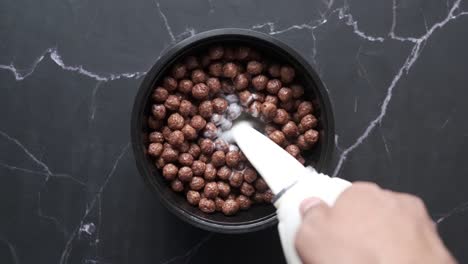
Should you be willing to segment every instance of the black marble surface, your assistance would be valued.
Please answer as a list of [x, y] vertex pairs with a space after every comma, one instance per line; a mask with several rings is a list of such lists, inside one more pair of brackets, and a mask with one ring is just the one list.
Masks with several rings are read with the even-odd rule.
[[254, 234], [232, 235], [212, 234], [187, 225], [168, 212], [140, 180], [129, 145], [129, 119], [133, 98], [145, 73], [171, 44], [197, 33], [215, 28], [232, 27], [249, 28], [274, 35], [297, 50], [317, 69], [329, 92], [334, 108], [337, 132], [335, 157], [330, 167], [335, 175], [352, 180], [371, 180], [391, 189], [413, 193], [423, 198], [446, 244], [461, 263], [467, 263], [468, 211], [468, 137], [467, 109], [468, 85], [468, 0], [394, 0], [248, 1], [194, 0], [78, 1], [74, 0], [18, 1], [2, 0], [0, 8], [0, 263], [216, 263], [284, 263], [275, 227]]

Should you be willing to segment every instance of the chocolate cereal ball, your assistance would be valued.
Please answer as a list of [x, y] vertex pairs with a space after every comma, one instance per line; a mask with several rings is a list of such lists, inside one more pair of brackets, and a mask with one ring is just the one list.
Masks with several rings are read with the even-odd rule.
[[184, 94], [187, 94], [191, 92], [193, 86], [193, 82], [191, 80], [185, 79], [180, 81], [178, 87], [178, 91]]
[[217, 133], [218, 129], [214, 123], [210, 122], [208, 122], [205, 127], [204, 131], [203, 132], [203, 136], [210, 139], [215, 139], [217, 137]]
[[201, 198], [201, 199], [198, 205], [200, 210], [205, 213], [211, 213], [215, 212], [216, 206], [214, 201], [210, 199], [205, 198]]
[[254, 182], [254, 185], [255, 189], [259, 192], [265, 192], [268, 188], [268, 186], [264, 180], [265, 179], [259, 178]]
[[197, 69], [193, 71], [192, 70], [191, 78], [193, 82], [193, 83], [198, 84], [198, 83], [202, 83], [206, 82], [207, 78], [207, 77], [206, 73], [202, 70], [201, 69]]
[[291, 85], [291, 86], [293, 97], [294, 99], [298, 99], [302, 96], [304, 95], [304, 89], [301, 85], [297, 84], [295, 84]]
[[206, 123], [206, 121], [203, 117], [199, 115], [194, 115], [196, 116], [193, 116], [190, 122], [190, 125], [198, 131], [199, 131], [205, 127]]
[[293, 96], [292, 91], [291, 89], [286, 87], [282, 87], [278, 92], [278, 98], [283, 102], [287, 102], [291, 100], [292, 100]]
[[246, 182], [243, 182], [240, 188], [240, 192], [244, 195], [249, 196], [251, 196], [255, 191], [254, 187], [250, 184]]
[[205, 197], [214, 199], [214, 198], [218, 196], [219, 192], [218, 187], [216, 182], [209, 182], [205, 184], [204, 189], [204, 193]]
[[157, 120], [161, 120], [165, 118], [166, 116], [166, 107], [163, 105], [153, 105], [151, 109], [151, 113], [152, 113], [154, 118]]
[[213, 112], [213, 106], [211, 101], [207, 100], [202, 102], [201, 102], [198, 108], [199, 113], [203, 118], [208, 119], [212, 116]]
[[265, 202], [267, 203], [271, 203], [273, 201], [274, 195], [272, 191], [271, 190], [267, 190], [263, 195], [265, 197], [263, 197]]
[[295, 77], [295, 70], [291, 66], [285, 65], [287, 66], [282, 66], [280, 70], [281, 81], [284, 83], [289, 83], [293, 81]]
[[268, 102], [266, 102], [262, 104], [261, 108], [261, 112], [264, 117], [268, 120], [273, 119], [276, 115], [277, 108], [275, 104]]
[[227, 165], [232, 168], [236, 168], [239, 163], [240, 159], [240, 155], [238, 151], [229, 151], [225, 156], [225, 160]]
[[297, 137], [299, 135], [299, 131], [297, 126], [293, 121], [289, 121], [282, 127], [282, 131], [286, 137], [291, 138]]
[[241, 91], [244, 90], [248, 87], [249, 83], [249, 79], [247, 75], [243, 73], [238, 75], [237, 75], [234, 80], [234, 86], [237, 91]]
[[267, 102], [272, 103], [276, 105], [278, 105], [278, 101], [279, 101], [277, 96], [272, 95], [268, 95], [266, 96], [265, 97], [264, 102]]
[[197, 132], [191, 125], [187, 124], [186, 124], [181, 130], [186, 140], [194, 140], [198, 137]]
[[268, 137], [277, 144], [281, 146], [282, 145], [283, 145], [286, 139], [284, 133], [278, 130], [272, 132]]
[[203, 178], [199, 177], [193, 177], [190, 182], [189, 186], [192, 190], [196, 190], [196, 191], [200, 190], [204, 187], [205, 183], [205, 180]]
[[189, 190], [186, 195], [186, 198], [189, 204], [196, 206], [198, 205], [201, 199], [201, 196], [199, 192], [194, 190]]
[[212, 63], [209, 67], [209, 74], [212, 76], [216, 77], [220, 77], [223, 73], [223, 67], [222, 63], [218, 62], [214, 63]]
[[239, 93], [239, 99], [242, 105], [247, 107], [252, 101], [253, 100], [251, 92], [247, 90], [245, 90]]
[[252, 75], [256, 75], [260, 74], [263, 70], [263, 66], [260, 62], [256, 61], [249, 61], [247, 65], [247, 72]]
[[163, 80], [163, 86], [168, 90], [166, 91], [172, 92], [176, 90], [178, 86], [177, 84], [177, 80], [171, 77], [165, 77]]
[[304, 139], [306, 143], [310, 145], [314, 145], [318, 140], [319, 134], [316, 130], [310, 129], [304, 133]]
[[268, 68], [268, 72], [272, 77], [276, 78], [280, 77], [280, 68], [281, 68], [279, 64], [273, 64]]
[[178, 172], [178, 167], [171, 163], [167, 164], [163, 167], [163, 173], [162, 171], [163, 176], [166, 180], [171, 181], [175, 179], [176, 179]]
[[178, 113], [174, 113], [170, 115], [167, 121], [168, 127], [173, 130], [178, 130], [182, 129], [185, 123], [184, 117], [182, 116]]
[[[215, 151], [212, 156], [211, 158], [212, 164], [216, 167], [220, 167], [224, 165], [225, 163], [225, 153], [222, 151]], [[202, 150], [203, 152], [203, 147]]]
[[164, 147], [164, 149], [161, 155], [161, 157], [166, 163], [173, 162], [177, 161], [179, 153], [178, 151], [170, 147]]
[[198, 160], [194, 161], [193, 162], [191, 165], [191, 168], [194, 175], [200, 176], [203, 175], [206, 169], [206, 163], [202, 161]]
[[248, 197], [244, 195], [239, 195], [236, 199], [237, 203], [238, 203], [241, 210], [246, 210], [250, 208], [252, 203], [252, 202], [249, 197]]
[[219, 197], [216, 197], [215, 199], [215, 203], [216, 211], [222, 211], [222, 206], [223, 206], [225, 201]]
[[165, 126], [161, 129], [161, 132], [165, 140], [168, 140], [169, 136], [170, 135], [172, 131], [169, 127]]
[[172, 71], [172, 77], [176, 79], [181, 79], [185, 77], [187, 72], [185, 65], [179, 63], [173, 66], [171, 73]]
[[261, 91], [265, 89], [268, 82], [268, 78], [264, 75], [258, 75], [252, 79], [252, 84], [254, 88], [258, 91]]
[[216, 150], [219, 150], [225, 152], [225, 153], [229, 151], [229, 145], [226, 141], [221, 138], [218, 138], [214, 141]]
[[178, 146], [178, 151], [179, 149], [180, 153], [184, 153], [188, 152], [188, 151], [190, 147], [190, 143], [186, 141], [183, 142], [183, 143]]
[[221, 83], [218, 78], [208, 78], [207, 82], [206, 80], [206, 84], [209, 88], [210, 92], [210, 94], [214, 95], [219, 93], [221, 90]]
[[195, 99], [202, 100], [206, 99], [208, 97], [210, 89], [209, 88], [206, 84], [202, 83], [195, 84], [192, 90], [192, 95]]
[[184, 166], [185, 167], [181, 167], [178, 172], [178, 179], [182, 181], [183, 182], [190, 182], [193, 176], [193, 173], [190, 167]]
[[228, 216], [233, 215], [237, 213], [239, 209], [239, 205], [237, 201], [233, 199], [227, 199], [224, 203], [222, 207], [222, 213]]
[[214, 46], [210, 48], [209, 49], [208, 54], [211, 60], [218, 60], [222, 58], [224, 54], [224, 48], [221, 46]]
[[288, 153], [294, 157], [297, 157], [300, 153], [300, 149], [297, 145], [293, 144], [289, 145], [284, 149], [288, 152]]
[[148, 147], [148, 154], [154, 157], [157, 157], [161, 155], [163, 151], [163, 145], [160, 143], [150, 143]]
[[283, 125], [287, 123], [290, 119], [290, 115], [289, 114], [286, 110], [282, 109], [278, 109], [274, 118], [273, 117], [273, 122], [279, 125]]
[[238, 72], [238, 68], [236, 64], [228, 62], [223, 67], [223, 76], [227, 78], [233, 78], [237, 76]]
[[161, 87], [159, 87], [155, 89], [152, 95], [152, 99], [156, 102], [160, 103], [165, 102], [169, 95], [169, 93], [166, 88]]
[[304, 135], [300, 135], [297, 139], [296, 144], [301, 150], [309, 150], [311, 147], [311, 145], [306, 142]]
[[218, 181], [217, 183], [219, 192], [219, 196], [225, 198], [227, 198], [231, 191], [230, 185], [222, 181]]
[[157, 158], [155, 162], [155, 166], [159, 169], [162, 169], [165, 165], [166, 163], [162, 157], [158, 157], [160, 158]]
[[277, 79], [272, 79], [267, 82], [266, 89], [268, 93], [273, 94], [277, 94], [280, 89], [281, 89], [282, 85], [281, 81], [280, 81]]
[[180, 180], [176, 179], [171, 182], [171, 189], [176, 192], [182, 192], [184, 190], [184, 186], [182, 182]]
[[185, 139], [183, 132], [180, 131], [180, 130], [176, 130], [170, 133], [168, 140], [168, 143], [173, 146], [176, 147], [181, 146]]
[[209, 139], [202, 139], [200, 142], [200, 148], [202, 153], [207, 155], [211, 155], [215, 149], [215, 145], [213, 141]]
[[252, 168], [247, 168], [244, 170], [243, 177], [245, 182], [249, 183], [253, 183], [257, 178], [257, 172]]
[[243, 181], [243, 176], [241, 172], [237, 171], [236, 171], [232, 173], [229, 178], [229, 184], [233, 187], [240, 187], [242, 185]]
[[267, 124], [265, 127], [265, 133], [268, 135], [277, 130], [277, 127], [271, 124]]
[[313, 110], [313, 106], [311, 102], [305, 101], [300, 103], [297, 109], [298, 116], [302, 119], [305, 116], [309, 114], [312, 114]]
[[300, 122], [300, 127], [302, 131], [303, 129], [302, 133], [317, 126], [318, 121], [315, 116], [311, 115], [313, 114], [308, 114], [302, 118]]
[[194, 143], [192, 143], [192, 145], [191, 143], [188, 151], [186, 152], [190, 154], [195, 158], [198, 158], [201, 153], [201, 150], [199, 145]]
[[203, 162], [207, 163], [211, 162], [211, 157], [212, 156], [208, 155], [202, 153], [199, 157], [199, 160]]
[[228, 180], [231, 175], [232, 172], [230, 168], [226, 166], [223, 166], [218, 169], [217, 174], [218, 178], [222, 180]]
[[215, 167], [210, 163], [208, 164], [206, 164], [206, 168], [204, 174], [204, 176], [205, 180], [210, 181], [211, 181], [215, 180], [217, 173], [217, 171]]
[[226, 99], [218, 97], [218, 98], [213, 99], [212, 104], [212, 108], [215, 113], [221, 114], [225, 112], [227, 110], [228, 106], [228, 102]]
[[256, 203], [263, 203], [264, 201], [263, 197], [263, 193], [255, 192], [252, 196], [252, 200]]
[[183, 166], [192, 166], [194, 160], [193, 156], [188, 153], [183, 153], [179, 155], [178, 160], [179, 164]]
[[239, 60], [246, 60], [249, 56], [251, 50], [250, 47], [242, 46], [240, 46], [236, 51], [236, 59]]
[[183, 117], [187, 117], [192, 114], [193, 109], [192, 109], [194, 106], [190, 101], [186, 100], [182, 100], [179, 107], [179, 112]]
[[175, 95], [169, 95], [167, 99], [164, 104], [165, 107], [169, 110], [173, 111], [177, 111], [180, 105], [180, 99]]
[[164, 138], [161, 132], [156, 131], [149, 133], [149, 141], [153, 143], [162, 143], [164, 142]]

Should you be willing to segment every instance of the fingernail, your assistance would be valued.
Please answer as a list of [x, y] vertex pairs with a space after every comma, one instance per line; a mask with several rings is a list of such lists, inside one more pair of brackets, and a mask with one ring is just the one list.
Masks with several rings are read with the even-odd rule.
[[309, 198], [307, 198], [301, 202], [300, 207], [300, 212], [302, 216], [310, 209], [322, 203], [322, 200], [318, 199], [320, 198], [311, 197]]

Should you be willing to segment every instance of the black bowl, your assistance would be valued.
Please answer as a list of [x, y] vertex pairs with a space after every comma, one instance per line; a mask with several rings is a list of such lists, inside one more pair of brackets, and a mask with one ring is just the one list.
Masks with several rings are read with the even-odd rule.
[[319, 171], [326, 172], [328, 162], [334, 148], [334, 121], [331, 106], [326, 89], [316, 73], [306, 61], [295, 51], [283, 43], [268, 35], [250, 30], [238, 29], [218, 29], [201, 33], [181, 41], [165, 52], [147, 74], [141, 85], [134, 101], [131, 124], [131, 131], [132, 145], [137, 166], [147, 185], [156, 193], [167, 208], [182, 219], [195, 226], [211, 231], [223, 233], [242, 233], [256, 231], [274, 225], [277, 221], [275, 209], [272, 205], [256, 205], [246, 211], [242, 211], [234, 216], [225, 216], [221, 213], [207, 214], [203, 213], [199, 209], [188, 204], [183, 195], [173, 192], [168, 184], [161, 175], [160, 171], [156, 168], [151, 158], [146, 155], [147, 138], [149, 130], [146, 123], [150, 113], [151, 103], [151, 94], [154, 87], [171, 65], [188, 54], [196, 54], [214, 43], [250, 46], [260, 51], [267, 57], [273, 58], [277, 61], [290, 64], [296, 69], [296, 75], [304, 86], [306, 93], [304, 95], [315, 102], [319, 123], [320, 139], [318, 143], [305, 157], [307, 164], [313, 166]]

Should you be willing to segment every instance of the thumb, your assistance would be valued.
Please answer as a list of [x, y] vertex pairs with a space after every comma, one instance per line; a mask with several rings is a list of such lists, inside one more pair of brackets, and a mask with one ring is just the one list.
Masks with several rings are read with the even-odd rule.
[[300, 205], [300, 212], [303, 219], [306, 215], [313, 211], [317, 212], [315, 213], [320, 213], [326, 211], [321, 209], [327, 209], [328, 207], [321, 199], [314, 197], [309, 197], [302, 201]]

